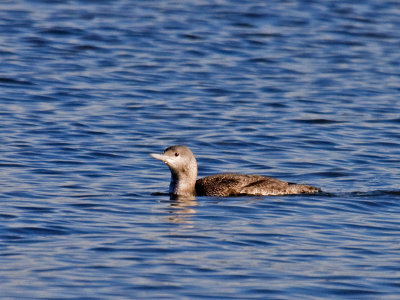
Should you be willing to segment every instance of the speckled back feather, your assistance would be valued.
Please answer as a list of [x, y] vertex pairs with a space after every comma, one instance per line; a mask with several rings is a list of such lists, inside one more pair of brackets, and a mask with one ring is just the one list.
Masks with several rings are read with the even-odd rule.
[[196, 181], [196, 194], [200, 196], [222, 196], [247, 195], [284, 195], [291, 194], [314, 193], [321, 191], [317, 188], [312, 186], [292, 183], [285, 182], [274, 178], [258, 175], [228, 174], [219, 174], [217, 175], [207, 176]]

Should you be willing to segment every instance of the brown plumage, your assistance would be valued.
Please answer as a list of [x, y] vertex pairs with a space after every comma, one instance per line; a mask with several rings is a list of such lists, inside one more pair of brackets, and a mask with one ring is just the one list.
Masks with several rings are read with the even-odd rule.
[[221, 174], [209, 176], [196, 180], [197, 174], [197, 163], [194, 155], [189, 148], [181, 145], [176, 146], [172, 146], [166, 149], [163, 154], [151, 154], [151, 156], [162, 161], [167, 164], [171, 172], [171, 179], [169, 193], [174, 196], [192, 197], [196, 195], [201, 196], [223, 196], [221, 197], [240, 195], [282, 195], [312, 193], [316, 193], [321, 191], [320, 189], [312, 186], [286, 182], [274, 178], [257, 175], [229, 174]]
[[245, 195], [281, 195], [290, 194], [313, 193], [319, 192], [319, 189], [309, 185], [296, 184], [283, 181], [273, 178], [264, 176], [256, 175], [228, 174], [219, 174], [205, 177], [197, 180], [195, 186], [197, 195], [220, 196]]

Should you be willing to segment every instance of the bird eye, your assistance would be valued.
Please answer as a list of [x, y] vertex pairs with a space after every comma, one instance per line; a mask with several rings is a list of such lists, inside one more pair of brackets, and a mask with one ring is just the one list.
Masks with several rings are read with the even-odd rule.
[[175, 153], [175, 156], [178, 157], [179, 155], [179, 153]]

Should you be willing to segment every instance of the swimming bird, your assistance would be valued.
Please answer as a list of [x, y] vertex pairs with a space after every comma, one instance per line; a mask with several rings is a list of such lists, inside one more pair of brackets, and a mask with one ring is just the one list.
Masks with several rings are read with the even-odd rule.
[[244, 195], [279, 195], [302, 194], [310, 194], [322, 191], [314, 186], [286, 182], [274, 178], [258, 175], [230, 174], [221, 174], [208, 176], [197, 180], [197, 162], [195, 157], [191, 150], [187, 147], [182, 145], [176, 145], [167, 148], [162, 154], [149, 154], [154, 158], [163, 161], [169, 168], [171, 172], [171, 179], [169, 188], [169, 192], [172, 197], [216, 196], [222, 197]]

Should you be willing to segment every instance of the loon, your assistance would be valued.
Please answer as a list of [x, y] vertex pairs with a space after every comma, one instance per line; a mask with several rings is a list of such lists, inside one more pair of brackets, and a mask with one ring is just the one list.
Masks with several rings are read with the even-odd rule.
[[262, 196], [277, 195], [310, 194], [321, 192], [321, 190], [313, 186], [286, 182], [274, 178], [257, 175], [231, 174], [220, 174], [208, 176], [197, 180], [197, 164], [195, 156], [188, 147], [181, 145], [176, 145], [167, 148], [162, 154], [149, 154], [154, 158], [163, 161], [169, 168], [171, 172], [171, 179], [169, 188], [169, 192], [172, 197], [216, 196], [225, 197], [229, 196], [250, 195], [264, 195]]

